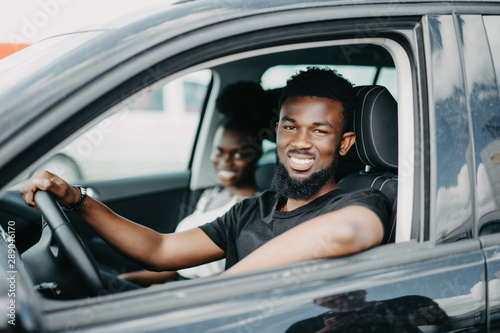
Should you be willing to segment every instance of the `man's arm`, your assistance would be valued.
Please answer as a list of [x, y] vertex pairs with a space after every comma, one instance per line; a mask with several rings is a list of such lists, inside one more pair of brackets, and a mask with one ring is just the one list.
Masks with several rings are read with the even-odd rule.
[[[78, 211], [83, 220], [93, 228], [106, 242], [119, 251], [148, 269], [157, 271], [166, 270], [176, 270], [202, 264], [224, 258], [226, 254], [199, 228], [172, 234], [161, 234], [153, 230], [130, 221], [116, 214], [103, 204], [88, 196], [85, 202]], [[78, 201], [78, 194], [77, 190], [58, 177], [46, 171], [36, 174], [20, 191], [27, 204], [36, 208], [33, 197], [36, 190], [43, 190], [51, 192], [59, 203], [63, 206], [67, 206]]]
[[263, 245], [226, 271], [224, 274], [234, 274], [307, 260], [335, 257], [356, 253], [380, 244], [383, 238], [384, 230], [380, 218], [371, 210], [362, 206], [350, 206], [317, 217], [303, 223], [291, 229]]

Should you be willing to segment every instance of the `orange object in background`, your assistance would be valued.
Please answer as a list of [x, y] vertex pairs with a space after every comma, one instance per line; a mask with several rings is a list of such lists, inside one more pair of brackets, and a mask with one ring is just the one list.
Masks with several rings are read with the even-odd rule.
[[30, 45], [31, 44], [25, 44], [5, 43], [0, 43], [0, 59], [1, 59], [24, 48]]

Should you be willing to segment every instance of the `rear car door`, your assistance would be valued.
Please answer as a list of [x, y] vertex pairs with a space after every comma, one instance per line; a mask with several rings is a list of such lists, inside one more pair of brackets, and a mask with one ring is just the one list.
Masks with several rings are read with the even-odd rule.
[[[469, 33], [465, 37], [464, 48], [470, 56], [467, 60], [473, 73], [468, 78], [469, 86], [472, 91], [478, 90], [482, 93], [474, 96], [474, 103], [471, 107], [471, 118], [474, 130], [474, 146], [476, 166], [476, 201], [477, 231], [485, 252], [487, 280], [489, 329], [493, 332], [500, 332], [500, 259], [499, 255], [500, 245], [498, 234], [500, 230], [500, 99], [499, 95], [500, 87], [500, 40], [496, 32], [500, 29], [500, 15], [484, 15], [482, 19], [487, 38], [478, 38], [476, 34], [481, 33], [482, 26], [475, 23], [481, 19], [477, 17], [468, 17], [463, 21], [466, 27], [477, 26], [476, 31], [470, 28], [463, 31]], [[476, 48], [477, 44], [489, 46], [490, 56], [482, 55], [485, 59], [478, 62]], [[471, 39], [474, 43], [470, 43]]]

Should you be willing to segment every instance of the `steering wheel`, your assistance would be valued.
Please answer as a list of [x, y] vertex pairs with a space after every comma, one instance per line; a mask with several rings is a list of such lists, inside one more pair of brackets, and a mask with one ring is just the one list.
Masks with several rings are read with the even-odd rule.
[[72, 267], [79, 275], [86, 290], [90, 296], [96, 296], [106, 290], [104, 282], [92, 253], [86, 248], [69, 221], [67, 217], [59, 205], [53, 197], [51, 193], [39, 190], [34, 193], [34, 201], [40, 210], [52, 232], [53, 236], [56, 240], [60, 249], [64, 254]]

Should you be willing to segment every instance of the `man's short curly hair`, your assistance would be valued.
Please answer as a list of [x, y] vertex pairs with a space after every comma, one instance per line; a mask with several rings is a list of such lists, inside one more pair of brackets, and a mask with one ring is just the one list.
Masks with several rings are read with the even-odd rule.
[[327, 98], [341, 103], [343, 107], [342, 113], [344, 118], [343, 133], [352, 130], [351, 125], [355, 104], [355, 93], [351, 83], [341, 75], [334, 70], [326, 68], [308, 67], [307, 70], [301, 71], [292, 77], [287, 81], [287, 85], [283, 88], [279, 103], [280, 110], [284, 101], [289, 97], [307, 96]]

